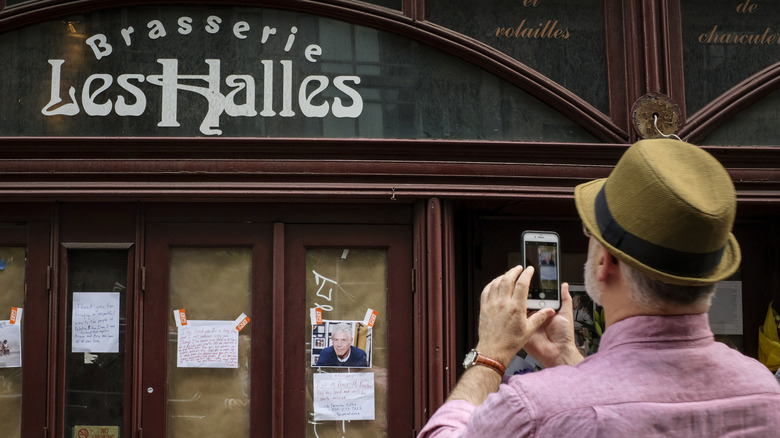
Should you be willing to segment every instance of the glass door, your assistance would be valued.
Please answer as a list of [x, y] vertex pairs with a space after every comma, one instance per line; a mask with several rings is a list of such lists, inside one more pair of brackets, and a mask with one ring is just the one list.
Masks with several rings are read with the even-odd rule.
[[50, 224], [46, 222], [29, 222], [25, 223], [0, 223], [0, 423], [3, 437], [16, 438], [42, 435], [47, 427], [48, 412], [46, 408], [47, 387], [51, 383], [47, 359], [48, 351], [47, 340], [51, 329], [49, 311], [50, 299], [47, 276], [50, 259], [49, 252]]
[[132, 312], [127, 310], [132, 307], [132, 289], [134, 249], [130, 244], [107, 245], [103, 244], [64, 244], [67, 285], [64, 384], [64, 433], [65, 437], [120, 436], [130, 429], [131, 396], [132, 342], [133, 335]]
[[267, 371], [271, 360], [269, 303], [271, 291], [271, 227], [266, 225], [246, 224], [149, 224], [147, 228], [145, 271], [142, 398], [143, 402], [142, 427], [144, 437], [187, 438], [197, 436], [217, 436], [244, 437], [267, 436], [270, 429], [270, 376]]
[[414, 409], [413, 394], [413, 317], [411, 228], [406, 226], [335, 225], [285, 226], [285, 307], [284, 360], [286, 365], [284, 385], [284, 436], [328, 437], [411, 436]]

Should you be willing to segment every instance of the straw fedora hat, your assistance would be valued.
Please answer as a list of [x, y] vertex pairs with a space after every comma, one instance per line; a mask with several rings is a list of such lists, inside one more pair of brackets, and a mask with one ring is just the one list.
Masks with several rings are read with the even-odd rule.
[[685, 142], [669, 139], [639, 140], [627, 150], [608, 177], [579, 185], [575, 189], [576, 206], [583, 223], [595, 238], [614, 256], [652, 277], [668, 283], [686, 285], [703, 285], [726, 279], [736, 271], [741, 261], [740, 249], [732, 230], [736, 212], [736, 193], [731, 179], [724, 167], [711, 155], [702, 149]]

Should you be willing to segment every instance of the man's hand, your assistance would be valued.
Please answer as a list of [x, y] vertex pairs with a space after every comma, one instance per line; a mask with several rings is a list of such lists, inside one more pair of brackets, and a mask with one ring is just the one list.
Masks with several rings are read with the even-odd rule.
[[[479, 320], [479, 341], [476, 349], [482, 354], [500, 362], [507, 367], [512, 359], [526, 344], [547, 320], [555, 315], [555, 311], [551, 309], [543, 309], [530, 315], [527, 308], [528, 292], [531, 278], [534, 272], [533, 266], [525, 269], [521, 266], [516, 266], [494, 280], [484, 288], [481, 297], [481, 306]], [[571, 320], [571, 298], [569, 298], [569, 320]]]
[[[479, 321], [479, 341], [476, 349], [482, 354], [508, 366], [512, 359], [523, 347], [532, 335], [544, 324], [547, 319], [556, 315], [553, 309], [544, 309], [529, 316], [527, 309], [527, 299], [530, 280], [534, 271], [532, 267], [523, 270], [523, 266], [517, 266], [494, 280], [484, 288], [481, 297], [481, 305]], [[487, 396], [498, 389], [502, 377], [492, 369], [476, 365], [465, 372], [447, 400], [464, 400], [476, 405], [483, 403]]]
[[568, 283], [562, 283], [561, 294], [562, 301], [560, 310], [553, 317], [546, 320], [539, 330], [534, 332], [524, 348], [530, 355], [536, 359], [545, 367], [551, 367], [564, 364], [575, 365], [584, 359], [576, 347], [574, 336], [572, 300]]

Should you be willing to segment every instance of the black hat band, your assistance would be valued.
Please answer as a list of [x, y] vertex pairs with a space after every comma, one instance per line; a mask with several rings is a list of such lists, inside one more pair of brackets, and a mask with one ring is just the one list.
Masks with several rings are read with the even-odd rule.
[[615, 220], [610, 211], [606, 198], [604, 186], [603, 185], [595, 199], [595, 210], [596, 220], [603, 239], [617, 249], [629, 255], [641, 263], [647, 266], [662, 272], [678, 276], [691, 277], [699, 277], [715, 269], [721, 261], [725, 247], [710, 253], [695, 253], [680, 251], [660, 246], [645, 240], [628, 232]]

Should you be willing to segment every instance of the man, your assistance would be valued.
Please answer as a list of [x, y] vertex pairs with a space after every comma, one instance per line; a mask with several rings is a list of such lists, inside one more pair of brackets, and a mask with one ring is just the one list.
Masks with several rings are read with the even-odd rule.
[[333, 366], [356, 367], [366, 367], [368, 366], [366, 353], [362, 349], [352, 346], [353, 340], [350, 324], [340, 323], [335, 326], [331, 333], [331, 341], [332, 345], [322, 350], [318, 359], [316, 366]]
[[[420, 435], [426, 437], [472, 436], [489, 437], [553, 436], [558, 437], [656, 437], [780, 436], [780, 387], [766, 367], [714, 340], [707, 315], [715, 283], [734, 274], [742, 258], [732, 228], [736, 210], [736, 194], [729, 175], [716, 159], [701, 149], [674, 139], [642, 140], [628, 149], [608, 178], [585, 183], [575, 188], [575, 202], [590, 244], [585, 269], [586, 292], [605, 310], [606, 329], [597, 353], [583, 360], [574, 343], [571, 297], [566, 283], [562, 287], [562, 308], [557, 313], [549, 308], [528, 315], [526, 301], [533, 268], [516, 267], [491, 282], [482, 292], [476, 361], [470, 354], [468, 366], [446, 403], [434, 414]], [[512, 377], [502, 383], [502, 370], [522, 347], [547, 368], [539, 372]]]

